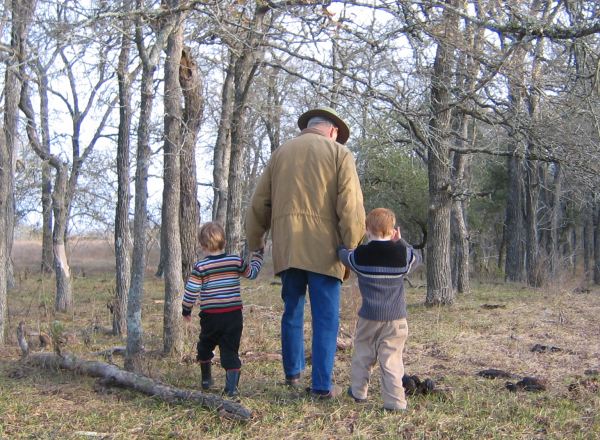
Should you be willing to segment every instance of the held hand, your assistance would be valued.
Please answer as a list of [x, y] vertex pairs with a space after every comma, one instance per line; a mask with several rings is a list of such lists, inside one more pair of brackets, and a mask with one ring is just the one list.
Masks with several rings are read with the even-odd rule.
[[393, 233], [391, 239], [393, 241], [397, 241], [401, 239], [401, 233], [400, 228], [398, 225], [393, 231]]

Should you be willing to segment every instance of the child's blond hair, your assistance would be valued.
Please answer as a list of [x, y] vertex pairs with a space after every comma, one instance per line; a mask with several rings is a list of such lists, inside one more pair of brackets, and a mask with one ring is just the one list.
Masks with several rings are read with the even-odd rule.
[[208, 222], [201, 227], [199, 234], [199, 241], [201, 246], [210, 252], [218, 251], [224, 249], [225, 245], [225, 232], [223, 228], [219, 223], [215, 222]]
[[393, 230], [395, 226], [396, 220], [394, 212], [386, 208], [376, 208], [369, 212], [366, 218], [366, 229], [372, 234], [376, 236], [383, 237], [389, 235]]

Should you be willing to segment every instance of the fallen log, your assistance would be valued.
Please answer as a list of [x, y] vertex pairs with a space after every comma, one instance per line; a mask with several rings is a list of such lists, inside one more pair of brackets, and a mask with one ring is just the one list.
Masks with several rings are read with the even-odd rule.
[[114, 365], [98, 361], [91, 361], [80, 359], [69, 353], [58, 354], [54, 353], [29, 353], [27, 342], [24, 338], [24, 323], [20, 322], [17, 331], [17, 338], [23, 354], [22, 361], [29, 365], [45, 368], [54, 369], [59, 368], [90, 376], [99, 378], [102, 384], [108, 386], [115, 386], [134, 390], [150, 396], [156, 397], [162, 400], [175, 403], [184, 402], [191, 402], [196, 403], [205, 408], [217, 411], [221, 417], [243, 421], [249, 420], [252, 416], [252, 412], [239, 403], [224, 399], [219, 396], [196, 391], [177, 388], [160, 383], [146, 376], [123, 370]]

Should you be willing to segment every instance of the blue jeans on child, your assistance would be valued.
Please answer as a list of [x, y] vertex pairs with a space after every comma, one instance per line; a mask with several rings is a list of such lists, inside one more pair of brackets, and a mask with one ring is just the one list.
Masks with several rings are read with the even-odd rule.
[[293, 377], [301, 373], [305, 367], [304, 340], [304, 308], [307, 286], [310, 297], [313, 336], [312, 341], [312, 391], [328, 392], [332, 387], [332, 377], [336, 348], [339, 319], [339, 310], [341, 281], [334, 277], [295, 268], [290, 268], [280, 273], [282, 281], [282, 297], [284, 304], [284, 311], [281, 322], [281, 331], [283, 366], [286, 377]]

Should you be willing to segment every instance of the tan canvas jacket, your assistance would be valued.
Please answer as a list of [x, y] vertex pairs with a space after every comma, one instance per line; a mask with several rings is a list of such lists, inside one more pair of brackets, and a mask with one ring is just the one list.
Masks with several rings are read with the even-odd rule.
[[362, 193], [353, 156], [346, 147], [310, 129], [305, 129], [299, 136], [285, 143], [275, 150], [255, 189], [246, 218], [246, 234], [250, 251], [262, 247], [263, 239], [268, 230], [272, 230], [274, 272], [278, 273], [292, 267], [332, 276], [343, 279], [344, 267], [337, 257], [336, 249], [341, 243], [350, 249], [356, 247], [364, 234], [365, 218]]

